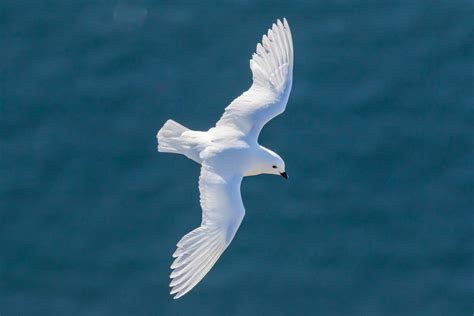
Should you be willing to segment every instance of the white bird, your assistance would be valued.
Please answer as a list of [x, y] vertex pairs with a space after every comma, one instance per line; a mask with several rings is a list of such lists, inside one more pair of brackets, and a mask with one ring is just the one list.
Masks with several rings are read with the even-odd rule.
[[261, 174], [276, 174], [288, 179], [283, 159], [276, 153], [258, 144], [258, 136], [263, 126], [270, 120], [284, 111], [288, 100], [292, 85], [293, 57], [293, 46], [291, 32], [287, 22], [284, 18], [283, 22], [277, 20], [263, 37], [250, 61], [250, 66], [253, 77], [253, 82], [250, 88], [231, 103], [215, 126], [207, 131], [193, 131], [172, 120], [168, 120], [157, 134], [158, 151], [162, 152], [183, 154], [201, 165], [201, 173], [199, 179], [200, 201], [202, 212], [201, 226], [185, 235], [177, 244], [177, 249], [173, 255], [175, 259], [171, 266], [171, 293], [176, 300], [192, 289], [210, 270], [231, 242], [244, 217], [245, 211], [240, 192], [240, 187], [243, 177]]

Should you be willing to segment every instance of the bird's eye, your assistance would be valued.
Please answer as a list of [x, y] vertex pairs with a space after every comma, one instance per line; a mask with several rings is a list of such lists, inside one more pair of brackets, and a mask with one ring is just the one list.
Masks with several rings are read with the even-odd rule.
[[272, 168], [277, 168], [277, 166], [273, 165]]

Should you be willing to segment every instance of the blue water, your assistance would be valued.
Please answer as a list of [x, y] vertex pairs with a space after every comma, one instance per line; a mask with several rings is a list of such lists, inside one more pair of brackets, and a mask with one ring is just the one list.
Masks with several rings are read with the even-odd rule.
[[[470, 0], [440, 1], [256, 1], [117, 1], [1, 0], [0, 5], [0, 315], [347, 315], [355, 316], [406, 315], [472, 315], [474, 311], [474, 2]], [[205, 130], [214, 124], [227, 104], [251, 84], [248, 61], [258, 40], [276, 18], [286, 16], [292, 28], [295, 48], [294, 84], [287, 111], [266, 126], [259, 141], [284, 156], [290, 181], [268, 175], [245, 179], [241, 188], [247, 213], [236, 238], [207, 277], [190, 293], [176, 302], [168, 295], [169, 267], [177, 240], [200, 223], [197, 181], [200, 169], [185, 157], [156, 153], [155, 133], [168, 117], [194, 129]]]

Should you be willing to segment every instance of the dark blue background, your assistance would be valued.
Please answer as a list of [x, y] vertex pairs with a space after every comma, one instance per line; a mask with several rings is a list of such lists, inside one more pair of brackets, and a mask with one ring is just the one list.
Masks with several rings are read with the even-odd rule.
[[[0, 310], [2, 316], [25, 315], [390, 315], [473, 315], [474, 305], [474, 2], [469, 0], [439, 1], [226, 1], [65, 1], [1, 0], [0, 5]], [[168, 295], [169, 267], [177, 240], [200, 223], [197, 181], [200, 168], [182, 156], [157, 154], [155, 133], [168, 117], [194, 129], [205, 130], [214, 124], [227, 104], [251, 84], [248, 61], [259, 39], [277, 18], [286, 16], [292, 28], [295, 48], [294, 86], [286, 112], [266, 126], [259, 140], [285, 158], [290, 181], [268, 175], [244, 179], [242, 191], [247, 215], [233, 243], [206, 278], [190, 293], [176, 302]]]

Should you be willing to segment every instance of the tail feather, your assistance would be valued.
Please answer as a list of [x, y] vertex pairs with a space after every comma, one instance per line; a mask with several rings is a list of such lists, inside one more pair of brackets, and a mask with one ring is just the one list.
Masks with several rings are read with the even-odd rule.
[[170, 119], [164, 125], [157, 134], [158, 146], [158, 152], [163, 152], [185, 154], [183, 151], [182, 142], [179, 140], [184, 132], [189, 131], [189, 129], [182, 125]]

